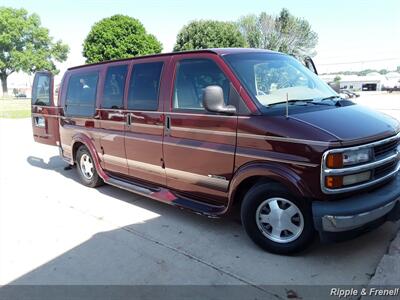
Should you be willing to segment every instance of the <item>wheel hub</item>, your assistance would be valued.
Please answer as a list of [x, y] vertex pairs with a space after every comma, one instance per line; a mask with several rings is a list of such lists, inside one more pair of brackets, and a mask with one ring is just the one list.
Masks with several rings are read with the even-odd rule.
[[304, 218], [299, 208], [292, 202], [283, 198], [269, 198], [261, 203], [258, 208], [256, 214], [256, 219], [257, 225], [263, 235], [274, 242], [283, 243], [288, 243], [297, 239], [301, 234], [304, 228]]
[[94, 172], [94, 168], [93, 163], [91, 157], [87, 154], [86, 153], [82, 155], [80, 161], [80, 168], [82, 172], [82, 173], [86, 179], [92, 179]]

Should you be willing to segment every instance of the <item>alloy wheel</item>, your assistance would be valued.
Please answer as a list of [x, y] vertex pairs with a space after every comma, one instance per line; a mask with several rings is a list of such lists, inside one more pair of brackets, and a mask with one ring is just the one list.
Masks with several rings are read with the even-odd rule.
[[92, 179], [94, 172], [94, 166], [91, 158], [88, 154], [84, 153], [81, 157], [80, 162], [80, 168], [82, 172], [82, 173], [86, 179]]
[[303, 231], [304, 227], [304, 220], [303, 215], [299, 208], [292, 202], [287, 199], [275, 197], [274, 198], [270, 198], [262, 202], [259, 206], [256, 212], [256, 222], [258, 227], [264, 236], [273, 241], [279, 243], [288, 243], [297, 239]]

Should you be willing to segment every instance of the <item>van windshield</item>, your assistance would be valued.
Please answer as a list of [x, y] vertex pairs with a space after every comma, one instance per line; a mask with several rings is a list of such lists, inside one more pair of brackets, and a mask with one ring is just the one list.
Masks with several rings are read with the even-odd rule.
[[292, 57], [277, 53], [242, 53], [240, 54], [226, 54], [224, 58], [239, 78], [242, 83], [254, 99], [264, 107], [268, 107], [281, 104], [284, 105], [288, 99], [291, 103], [302, 102], [311, 102], [316, 103], [326, 99], [333, 99], [340, 96], [316, 75], [298, 61]]

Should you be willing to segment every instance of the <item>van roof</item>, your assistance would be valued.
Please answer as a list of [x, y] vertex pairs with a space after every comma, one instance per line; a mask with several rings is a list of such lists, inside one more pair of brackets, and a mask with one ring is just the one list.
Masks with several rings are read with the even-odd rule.
[[155, 54], [140, 56], [133, 57], [121, 59], [111, 60], [104, 61], [95, 63], [80, 65], [68, 68], [68, 70], [72, 70], [77, 69], [84, 67], [99, 65], [106, 64], [111, 62], [115, 62], [126, 61], [145, 58], [160, 57], [168, 56], [185, 54], [190, 53], [210, 53], [218, 55], [232, 54], [237, 53], [261, 52], [274, 53], [279, 53], [277, 52], [263, 49], [247, 48], [211, 48], [209, 49], [203, 49], [186, 51], [174, 52]]

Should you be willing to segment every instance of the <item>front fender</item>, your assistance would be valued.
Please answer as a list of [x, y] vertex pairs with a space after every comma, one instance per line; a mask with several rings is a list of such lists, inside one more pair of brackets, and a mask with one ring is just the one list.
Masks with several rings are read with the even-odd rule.
[[277, 164], [272, 162], [256, 162], [252, 163], [249, 163], [242, 166], [236, 171], [232, 180], [229, 187], [228, 198], [229, 196], [229, 206], [233, 203], [233, 199], [234, 199], [238, 188], [243, 181], [251, 177], [260, 176], [267, 178], [280, 183], [291, 191], [291, 193], [297, 197], [310, 197], [311, 193], [307, 185], [301, 177], [297, 173], [287, 166], [281, 164]]
[[[100, 177], [105, 181], [107, 181], [108, 177], [109, 176], [105, 173], [100, 164], [100, 159], [97, 152], [94, 144], [90, 137], [89, 137], [82, 133], [78, 133], [72, 137], [72, 148], [73, 150], [76, 145], [76, 143], [81, 143], [86, 146], [90, 153], [92, 157], [95, 164], [96, 170]], [[76, 158], [74, 152], [73, 155], [74, 162]]]

